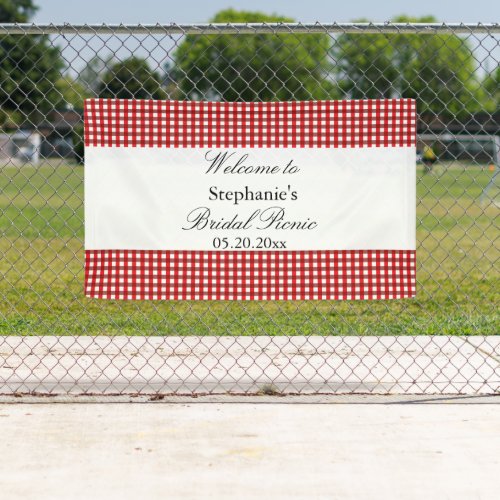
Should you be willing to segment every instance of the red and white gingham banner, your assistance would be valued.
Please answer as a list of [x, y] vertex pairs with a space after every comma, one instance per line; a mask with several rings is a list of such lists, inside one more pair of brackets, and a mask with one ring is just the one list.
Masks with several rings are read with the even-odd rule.
[[162, 300], [310, 300], [395, 299], [415, 296], [415, 251], [406, 250], [326, 251], [140, 251], [86, 250], [85, 283], [86, 296], [107, 299]]
[[[415, 296], [415, 251], [413, 245], [390, 249], [378, 246], [368, 250], [306, 250], [292, 249], [284, 251], [182, 250], [167, 249], [153, 250], [130, 248], [102, 248], [92, 239], [93, 244], [85, 253], [85, 296], [105, 299], [160, 300], [330, 300], [397, 299]], [[85, 146], [93, 151], [93, 182], [98, 182], [100, 169], [105, 170], [111, 160], [120, 179], [122, 162], [113, 156], [108, 160], [97, 160], [96, 152], [100, 148], [327, 148], [415, 148], [416, 118], [415, 101], [411, 99], [252, 103], [150, 101], [107, 99], [87, 99], [85, 103]], [[406, 160], [401, 169], [412, 169], [411, 161]], [[134, 178], [130, 177], [130, 189], [134, 189]], [[99, 196], [93, 196], [93, 203], [99, 204]], [[161, 197], [169, 196], [161, 190]]]
[[218, 102], [89, 99], [85, 100], [85, 146], [158, 147], [193, 148], [197, 147], [222, 148], [246, 147], [253, 148], [272, 147], [289, 148], [302, 147], [334, 148], [415, 146], [416, 116], [415, 100], [408, 99], [288, 102]]

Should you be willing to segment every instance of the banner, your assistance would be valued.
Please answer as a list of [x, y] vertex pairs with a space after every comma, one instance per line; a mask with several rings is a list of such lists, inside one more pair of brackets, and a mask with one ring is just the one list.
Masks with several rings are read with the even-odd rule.
[[416, 215], [415, 102], [410, 99], [252, 103], [194, 102], [92, 99], [85, 100], [85, 292], [88, 297], [109, 299], [192, 300], [305, 300], [395, 299], [415, 296], [415, 221]]

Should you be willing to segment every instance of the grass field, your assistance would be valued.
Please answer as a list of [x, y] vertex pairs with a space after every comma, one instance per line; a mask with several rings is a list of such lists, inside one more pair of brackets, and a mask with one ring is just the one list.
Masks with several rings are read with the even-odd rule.
[[481, 193], [493, 174], [487, 168], [460, 165], [440, 166], [430, 176], [418, 171], [417, 239], [418, 281], [417, 300], [369, 302], [135, 302], [101, 301], [84, 298], [83, 290], [83, 167], [54, 162], [42, 166], [4, 167], [0, 169], [0, 334], [115, 335], [254, 335], [351, 334], [366, 335], [399, 334], [403, 335], [432, 334], [499, 334], [498, 312], [500, 283], [498, 268], [499, 258], [498, 227], [499, 207], [492, 203], [480, 204]]

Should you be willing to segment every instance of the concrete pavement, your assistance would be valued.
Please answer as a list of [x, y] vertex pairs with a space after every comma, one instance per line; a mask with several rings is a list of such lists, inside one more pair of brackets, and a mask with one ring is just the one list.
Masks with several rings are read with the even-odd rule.
[[390, 394], [491, 394], [500, 393], [500, 336], [453, 337], [447, 336], [328, 336], [289, 337], [285, 336], [220, 337], [208, 336], [170, 337], [42, 336], [0, 336], [0, 394], [25, 393], [77, 394], [86, 393], [102, 394], [207, 393], [257, 393], [270, 387], [278, 392], [309, 394], [369, 393]]
[[0, 404], [0, 496], [2, 500], [115, 499], [189, 499], [193, 498], [236, 499], [254, 498], [268, 499], [427, 499], [497, 499], [500, 470], [500, 404], [357, 404], [299, 404], [294, 404], [83, 404]]

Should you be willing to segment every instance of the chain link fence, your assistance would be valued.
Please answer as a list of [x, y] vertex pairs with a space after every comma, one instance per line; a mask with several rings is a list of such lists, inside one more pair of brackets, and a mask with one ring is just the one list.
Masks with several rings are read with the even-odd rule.
[[[500, 203], [499, 155], [500, 151], [500, 25], [395, 24], [276, 24], [143, 26], [0, 25], [0, 393], [86, 394], [313, 393], [497, 393], [500, 389], [498, 226]], [[417, 99], [418, 120], [417, 209], [417, 298], [413, 300], [343, 302], [321, 301], [254, 302], [100, 301], [83, 297], [83, 179], [85, 171], [82, 106], [86, 96], [150, 99], [256, 101], [410, 97]]]

